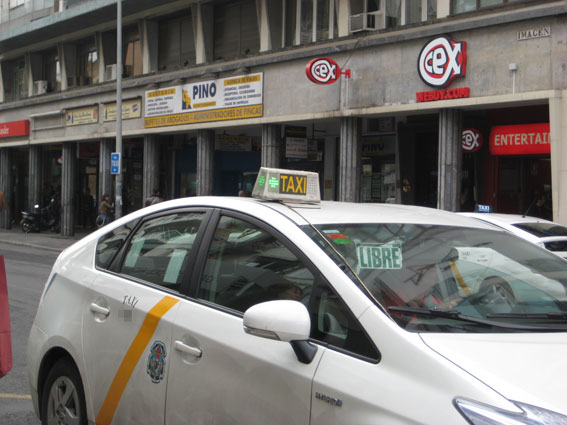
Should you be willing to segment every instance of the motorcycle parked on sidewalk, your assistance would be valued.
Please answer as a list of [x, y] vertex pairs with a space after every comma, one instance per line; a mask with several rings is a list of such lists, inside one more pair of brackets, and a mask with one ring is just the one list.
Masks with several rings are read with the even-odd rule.
[[60, 215], [56, 200], [52, 199], [48, 205], [42, 208], [36, 204], [33, 212], [22, 211], [20, 225], [24, 233], [39, 232], [43, 230], [50, 230], [57, 233], [60, 232]]

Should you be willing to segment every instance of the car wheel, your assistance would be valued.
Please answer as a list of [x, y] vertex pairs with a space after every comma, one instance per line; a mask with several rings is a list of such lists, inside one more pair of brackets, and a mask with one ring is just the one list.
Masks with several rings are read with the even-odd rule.
[[41, 411], [42, 425], [65, 425], [70, 424], [83, 425], [87, 425], [86, 410], [86, 406], [81, 378], [77, 369], [73, 363], [67, 359], [62, 359], [57, 361], [48, 374], [41, 400]]

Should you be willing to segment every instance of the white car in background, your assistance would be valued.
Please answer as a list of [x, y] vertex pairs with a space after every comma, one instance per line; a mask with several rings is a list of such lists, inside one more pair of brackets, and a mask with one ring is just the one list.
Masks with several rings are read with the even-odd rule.
[[489, 213], [460, 213], [459, 214], [474, 218], [497, 226], [540, 246], [566, 259], [567, 259], [567, 227], [551, 221], [535, 217], [511, 214]]

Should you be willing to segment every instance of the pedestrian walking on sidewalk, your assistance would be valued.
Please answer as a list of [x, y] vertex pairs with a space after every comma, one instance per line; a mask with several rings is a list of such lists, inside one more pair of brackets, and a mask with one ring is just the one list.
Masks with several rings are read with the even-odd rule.
[[104, 194], [100, 206], [99, 210], [99, 214], [96, 220], [96, 224], [98, 228], [99, 228], [107, 224], [111, 221], [110, 215], [112, 214], [114, 207], [110, 200], [110, 194]]

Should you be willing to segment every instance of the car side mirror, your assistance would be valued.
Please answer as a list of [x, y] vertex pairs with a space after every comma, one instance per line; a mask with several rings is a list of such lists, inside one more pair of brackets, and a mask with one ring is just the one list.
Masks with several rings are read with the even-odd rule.
[[262, 303], [252, 306], [244, 313], [243, 324], [245, 332], [252, 335], [264, 338], [278, 340], [290, 343], [300, 362], [307, 364], [312, 362], [318, 347], [308, 342], [311, 325], [310, 317], [306, 307], [299, 302], [288, 300], [277, 300]]

